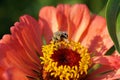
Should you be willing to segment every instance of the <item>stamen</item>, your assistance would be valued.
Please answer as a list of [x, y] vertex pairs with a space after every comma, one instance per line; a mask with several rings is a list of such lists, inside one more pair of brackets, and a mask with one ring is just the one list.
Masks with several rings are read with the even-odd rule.
[[47, 72], [49, 74], [55, 78], [57, 78], [57, 77], [61, 80], [78, 79], [82, 78], [83, 75], [86, 75], [91, 64], [91, 60], [90, 55], [88, 52], [87, 48], [84, 47], [79, 43], [72, 41], [67, 42], [65, 41], [59, 41], [55, 43], [52, 40], [51, 43], [47, 45], [45, 45], [42, 47], [43, 57], [39, 57], [42, 59], [41, 65], [42, 64], [44, 65], [43, 70]]

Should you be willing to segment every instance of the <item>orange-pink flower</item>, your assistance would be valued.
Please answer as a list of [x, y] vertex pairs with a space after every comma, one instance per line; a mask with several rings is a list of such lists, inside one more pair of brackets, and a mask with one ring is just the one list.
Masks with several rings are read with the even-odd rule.
[[[20, 17], [20, 21], [15, 23], [11, 28], [11, 34], [7, 34], [3, 36], [3, 37], [0, 41], [0, 80], [55, 80], [63, 79], [68, 80], [78, 80], [82, 79], [87, 80], [110, 80], [119, 79], [120, 77], [120, 56], [116, 55], [112, 55], [108, 56], [104, 55], [109, 48], [114, 45], [110, 38], [107, 31], [106, 23], [105, 19], [99, 16], [91, 14], [90, 13], [86, 5], [82, 4], [76, 4], [72, 6], [68, 5], [64, 5], [62, 4], [55, 7], [57, 8], [50, 6], [44, 7], [40, 10], [39, 17], [39, 21], [37, 21], [33, 18], [31, 16], [25, 15]], [[67, 32], [68, 36], [67, 41], [63, 40], [57, 41], [55, 42], [51, 39], [53, 38], [53, 34], [58, 31], [63, 32]]]

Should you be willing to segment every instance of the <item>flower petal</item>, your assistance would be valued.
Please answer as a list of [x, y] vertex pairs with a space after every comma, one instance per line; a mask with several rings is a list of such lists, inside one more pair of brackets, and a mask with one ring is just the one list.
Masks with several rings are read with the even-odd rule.
[[[40, 24], [38, 24], [38, 23], [35, 19], [30, 16], [26, 15], [20, 17], [20, 22], [15, 24], [15, 27], [17, 31], [18, 29], [18, 32], [22, 34], [22, 36], [26, 41], [27, 39], [26, 45], [28, 41], [30, 47], [31, 45], [34, 49], [35, 47], [36, 52], [37, 52], [41, 55], [42, 55], [41, 51], [42, 41], [42, 28]], [[21, 29], [23, 31], [19, 32]], [[13, 31], [13, 36], [15, 34]], [[12, 30], [11, 31], [12, 33]], [[19, 38], [19, 35], [18, 36]]]
[[4, 71], [5, 71], [4, 67], [1, 67], [1, 64], [0, 67], [0, 80], [5, 80], [3, 76]]
[[87, 28], [90, 21], [90, 14], [88, 9], [86, 5], [82, 4], [84, 5], [80, 4], [77, 4], [71, 7], [70, 17], [70, 20], [72, 23], [73, 24], [76, 26], [70, 26], [70, 30], [73, 28], [71, 27], [75, 27], [75, 31], [69, 33], [74, 34], [72, 35], [71, 35], [73, 40], [75, 41], [79, 41], [84, 32]]
[[105, 19], [99, 16], [94, 15], [92, 18], [90, 23], [89, 26], [88, 26], [86, 31], [85, 31], [83, 36], [82, 37], [81, 41], [84, 46], [88, 47], [90, 52], [97, 54], [95, 55], [100, 55], [105, 54], [105, 53], [113, 44], [112, 40], [110, 38], [107, 30], [106, 23]]
[[11, 29], [12, 35], [7, 35], [3, 36], [3, 37], [0, 42], [0, 45], [4, 45], [4, 50], [1, 46], [0, 49], [1, 53], [2, 52], [1, 54], [5, 54], [6, 55], [1, 58], [4, 60], [8, 60], [9, 64], [10, 63], [9, 65], [13, 65], [15, 66], [28, 75], [35, 77], [39, 76], [37, 75], [39, 74], [35, 74], [33, 70], [38, 71], [40, 71], [40, 65], [41, 67], [39, 56], [37, 55], [42, 55], [41, 51], [41, 47], [42, 43], [41, 38], [42, 33], [40, 29], [40, 25], [31, 17], [27, 15], [25, 15], [20, 18], [20, 22], [16, 22], [15, 25], [16, 26], [11, 27]]
[[[103, 77], [101, 73], [108, 72], [106, 71], [113, 70], [111, 67], [107, 66], [101, 66], [101, 67], [96, 70], [95, 70], [92, 72], [90, 72], [92, 73], [87, 75], [87, 80], [105, 80], [103, 79], [107, 80], [105, 78], [109, 77], [108, 76], [108, 74], [103, 74], [107, 76], [105, 77]], [[100, 76], [100, 74], [101, 74], [101, 75]]]
[[43, 32], [45, 38], [47, 41], [48, 42], [50, 41], [53, 34], [55, 32], [59, 30], [61, 31], [65, 31], [68, 32], [69, 39], [71, 39], [71, 37], [74, 41], [78, 41], [83, 34], [82, 33], [86, 30], [88, 25], [90, 21], [90, 16], [89, 11], [86, 5], [80, 4], [73, 5], [72, 7], [69, 5], [61, 5], [63, 4], [59, 5], [58, 4], [57, 8], [51, 7], [50, 6], [42, 8], [40, 11], [39, 16], [40, 19], [39, 22], [42, 20], [45, 24], [43, 26], [44, 32], [43, 30], [44, 34]]
[[59, 27], [58, 27], [60, 31], [66, 31], [67, 33], [68, 29], [69, 21], [70, 7], [71, 9], [70, 5], [64, 4], [66, 5], [60, 4], [59, 4], [56, 9], [56, 14]]
[[120, 62], [120, 57], [112, 56], [97, 56], [99, 57], [94, 57], [93, 60], [94, 63], [96, 63], [108, 66], [113, 68], [116, 69], [120, 68], [120, 64], [119, 60]]
[[115, 80], [120, 79], [120, 69], [111, 71], [109, 72], [105, 72], [111, 69], [107, 66], [105, 67], [106, 66], [102, 67], [91, 74], [87, 76], [87, 80]]
[[120, 78], [120, 64], [119, 60], [120, 62], [120, 57], [118, 56], [100, 56], [98, 57], [94, 57], [93, 62], [96, 64], [101, 64], [101, 67], [94, 71], [90, 74], [88, 75], [87, 80], [112, 80]]
[[8, 68], [3, 74], [3, 79], [1, 80], [17, 80], [15, 79], [20, 80], [29, 80], [27, 78], [22, 72], [15, 68]]
[[46, 42], [47, 40], [47, 43], [50, 41], [52, 36], [54, 32], [58, 31], [58, 27], [59, 27], [57, 22], [56, 13], [56, 9], [55, 8], [50, 6], [45, 6], [47, 7], [43, 7], [40, 11], [39, 16], [39, 20], [40, 18], [39, 22], [41, 22], [41, 20], [42, 20], [44, 24], [43, 25], [43, 37], [44, 35]]
[[[13, 66], [17, 67], [18, 68], [22, 71], [27, 75], [34, 76], [34, 77], [38, 75], [34, 73], [33, 70], [35, 70], [39, 71], [40, 66], [39, 62], [40, 64], [40, 61], [36, 60], [39, 59], [39, 57], [36, 59], [36, 58], [34, 59], [31, 58], [35, 56], [30, 57], [29, 53], [26, 52], [25, 49], [24, 50], [20, 43], [16, 40], [13, 40], [15, 39], [11, 37], [13, 36], [8, 35], [4, 35], [6, 36], [3, 36], [2, 40], [2, 44], [5, 44], [3, 45], [4, 49], [2, 47], [0, 48], [1, 54], [3, 54], [6, 56], [2, 57], [1, 62], [0, 60], [1, 65], [5, 64], [9, 66], [8, 67], [12, 65]], [[32, 55], [32, 52], [31, 53]]]
[[[3, 44], [5, 42], [5, 40], [2, 39], [2, 40], [0, 40], [0, 50], [1, 52], [0, 53], [1, 56], [0, 56], [0, 80], [16, 80], [17, 78], [18, 80], [29, 80], [26, 78], [25, 74], [18, 70], [17, 68], [13, 68], [13, 67], [11, 67], [10, 63], [11, 64], [10, 61], [7, 59], [7, 55], [5, 53], [8, 51], [8, 49], [5, 44]], [[6, 35], [6, 36], [9, 36], [9, 35]], [[6, 39], [8, 39], [7, 37]], [[6, 41], [7, 41], [7, 40]]]

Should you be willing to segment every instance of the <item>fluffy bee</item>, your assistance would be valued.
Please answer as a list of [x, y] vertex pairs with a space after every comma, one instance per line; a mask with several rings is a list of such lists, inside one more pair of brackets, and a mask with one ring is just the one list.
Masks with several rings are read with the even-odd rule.
[[58, 31], [54, 33], [53, 36], [52, 40], [53, 42], [64, 41], [68, 42], [68, 34], [66, 32]]

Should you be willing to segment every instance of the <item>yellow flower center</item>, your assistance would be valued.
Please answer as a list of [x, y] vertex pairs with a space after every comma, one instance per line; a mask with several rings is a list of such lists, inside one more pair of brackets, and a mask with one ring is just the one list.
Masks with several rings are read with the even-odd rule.
[[[85, 75], [86, 75], [91, 64], [91, 60], [90, 55], [88, 52], [87, 48], [83, 47], [80, 43], [72, 41], [67, 42], [65, 41], [59, 41], [55, 43], [52, 40], [51, 43], [47, 45], [45, 45], [42, 47], [43, 57], [39, 57], [42, 59], [41, 64], [43, 64], [43, 70], [46, 74], [47, 75], [53, 76], [52, 77], [53, 79], [58, 78], [56, 79], [65, 80], [71, 80], [69, 79], [75, 80], [80, 79]], [[48, 76], [43, 76], [46, 77]]]

